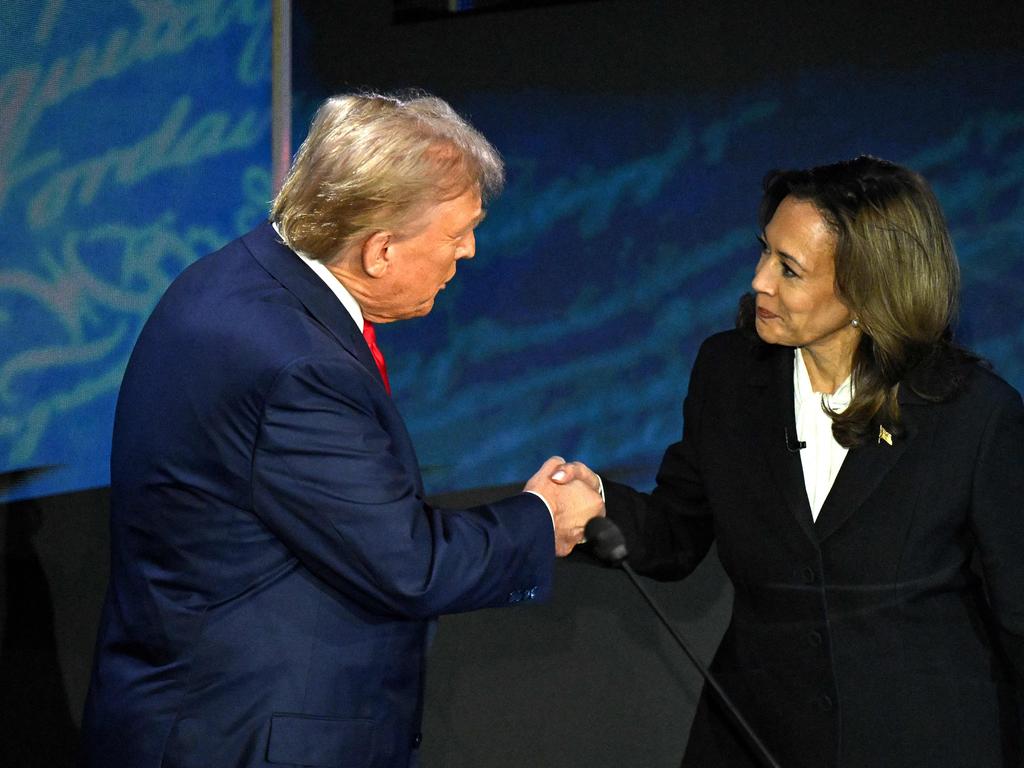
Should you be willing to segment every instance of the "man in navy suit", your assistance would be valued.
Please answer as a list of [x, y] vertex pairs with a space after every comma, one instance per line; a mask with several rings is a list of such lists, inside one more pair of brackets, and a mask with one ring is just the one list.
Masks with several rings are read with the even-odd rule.
[[83, 726], [83, 764], [92, 768], [235, 768], [239, 766], [415, 766], [423, 695], [423, 662], [434, 616], [540, 599], [550, 591], [554, 553], [565, 555], [580, 538], [585, 522], [603, 509], [600, 497], [583, 483], [560, 486], [549, 479], [560, 460], [548, 460], [518, 496], [468, 510], [435, 509], [426, 503], [414, 448], [388, 392], [386, 369], [372, 325], [426, 314], [462, 259], [473, 258], [483, 203], [504, 181], [501, 160], [488, 142], [439, 99], [423, 96], [405, 100], [371, 95], [333, 98], [321, 107], [266, 223], [188, 268], [170, 287], [143, 330], [126, 371], [117, 406], [112, 456], [112, 568]]

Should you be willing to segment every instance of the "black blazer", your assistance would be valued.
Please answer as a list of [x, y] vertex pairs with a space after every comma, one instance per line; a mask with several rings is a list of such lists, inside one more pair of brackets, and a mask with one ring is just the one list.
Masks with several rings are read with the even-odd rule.
[[[608, 513], [623, 528], [637, 567], [662, 579], [686, 575], [700, 562], [713, 541], [735, 589], [733, 616], [711, 667], [784, 768], [991, 767], [1021, 766], [1021, 729], [1018, 710], [1024, 670], [1024, 412], [1019, 394], [987, 369], [972, 367], [963, 392], [947, 403], [929, 403], [902, 386], [900, 404], [905, 432], [891, 444], [872, 441], [849, 452], [816, 522], [812, 521], [795, 443], [792, 348], [770, 346], [734, 330], [707, 339], [697, 357], [685, 403], [683, 440], [667, 448], [652, 495], [608, 482]], [[717, 703], [706, 692], [697, 709], [684, 766], [760, 766]]]

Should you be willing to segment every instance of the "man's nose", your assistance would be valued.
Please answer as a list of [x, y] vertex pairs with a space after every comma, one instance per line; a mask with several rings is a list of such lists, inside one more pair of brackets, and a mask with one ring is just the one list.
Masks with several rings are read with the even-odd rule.
[[475, 236], [473, 232], [470, 232], [467, 237], [467, 240], [464, 252], [461, 258], [470, 259], [474, 258], [475, 254]]

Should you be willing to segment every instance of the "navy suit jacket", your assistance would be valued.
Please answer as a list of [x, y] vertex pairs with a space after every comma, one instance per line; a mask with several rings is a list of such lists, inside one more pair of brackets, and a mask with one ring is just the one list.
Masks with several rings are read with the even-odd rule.
[[[1021, 763], [1021, 727], [1017, 705], [1024, 686], [1024, 408], [1019, 394], [990, 371], [971, 365], [964, 390], [947, 402], [929, 402], [901, 386], [899, 400], [904, 429], [890, 444], [874, 440], [850, 450], [816, 521], [812, 521], [796, 439], [793, 403], [793, 349], [765, 344], [734, 330], [706, 340], [695, 363], [684, 407], [684, 437], [666, 451], [652, 495], [606, 482], [607, 512], [624, 530], [636, 567], [664, 578], [684, 576], [701, 561], [713, 541], [735, 589], [732, 618], [711, 665], [721, 684], [783, 767], [801, 768], [1017, 768]], [[705, 688], [691, 731], [684, 767], [758, 768], [761, 764], [729, 717]]]
[[551, 519], [542, 501], [529, 493], [469, 510], [437, 510], [425, 503], [417, 459], [401, 417], [384, 387], [360, 331], [332, 292], [265, 224], [191, 266], [171, 285], [142, 332], [125, 373], [116, 413], [112, 457], [112, 568], [83, 725], [83, 764], [92, 768], [196, 768], [280, 765], [323, 766], [405, 766], [414, 764], [422, 706], [424, 658], [434, 616], [542, 598], [550, 591], [554, 552]]

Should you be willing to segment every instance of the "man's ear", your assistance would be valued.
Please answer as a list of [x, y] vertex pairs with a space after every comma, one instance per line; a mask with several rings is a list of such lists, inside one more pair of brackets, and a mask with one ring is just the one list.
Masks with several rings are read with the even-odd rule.
[[387, 231], [376, 231], [364, 241], [361, 251], [361, 260], [363, 269], [368, 276], [375, 278], [382, 277], [390, 267], [393, 254], [391, 247], [392, 234]]

